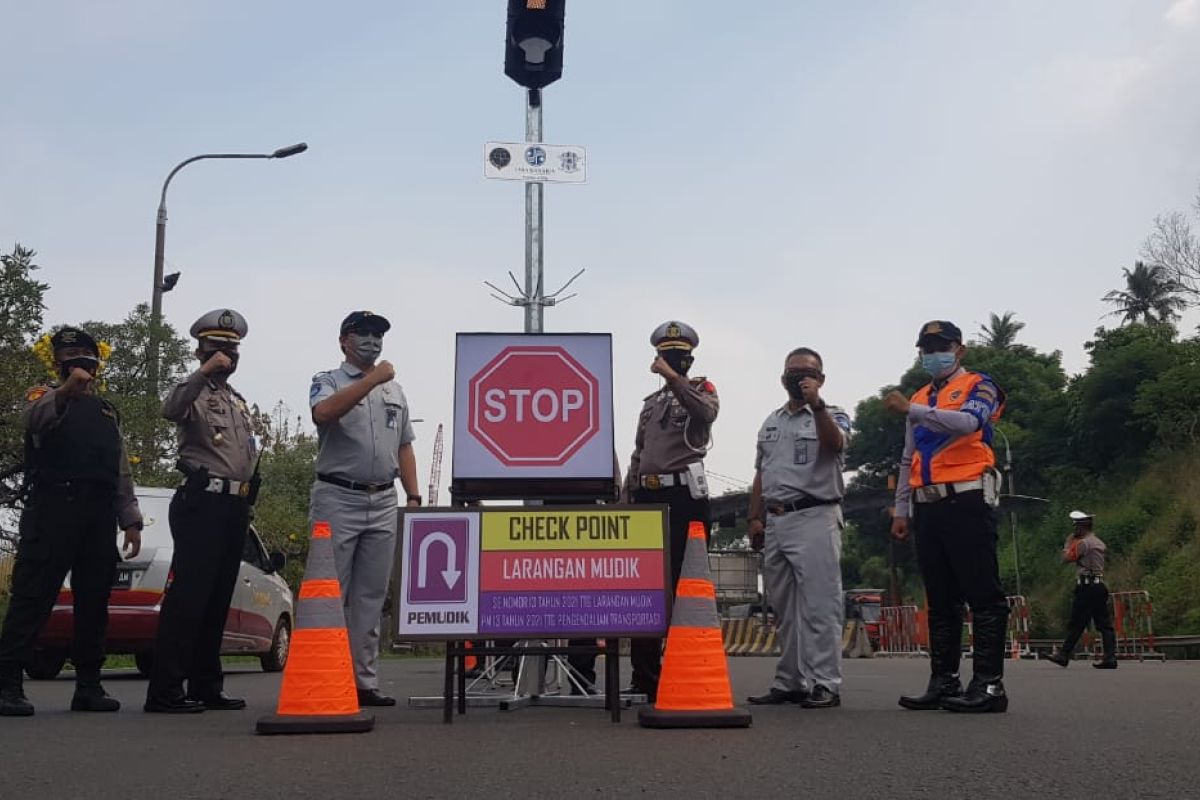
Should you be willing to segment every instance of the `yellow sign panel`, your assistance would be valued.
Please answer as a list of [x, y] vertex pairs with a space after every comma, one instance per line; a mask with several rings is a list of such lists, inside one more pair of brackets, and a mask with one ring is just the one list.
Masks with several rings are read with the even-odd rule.
[[664, 514], [656, 510], [545, 510], [524, 509], [516, 511], [485, 511], [482, 515], [482, 551], [513, 550], [595, 550], [662, 549], [664, 542]]

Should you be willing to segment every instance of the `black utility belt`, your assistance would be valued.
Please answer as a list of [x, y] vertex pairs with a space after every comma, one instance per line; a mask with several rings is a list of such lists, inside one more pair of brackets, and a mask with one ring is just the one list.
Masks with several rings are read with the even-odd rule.
[[[203, 484], [194, 486], [204, 492], [216, 495], [225, 495], [243, 498], [248, 498], [252, 489], [250, 481], [241, 481], [218, 477], [209, 477]], [[189, 478], [179, 485], [179, 489], [193, 488], [189, 482], [194, 479]]]
[[386, 483], [365, 483], [347, 480], [334, 476], [326, 474], [318, 474], [317, 477], [319, 481], [342, 487], [343, 488], [364, 492], [370, 494], [379, 492], [394, 488], [394, 481], [390, 481]]
[[1089, 575], [1085, 576], [1077, 576], [1077, 585], [1083, 586], [1084, 585], [1099, 585], [1104, 583], [1103, 575]]
[[770, 514], [777, 516], [793, 512], [826, 505], [833, 505], [842, 503], [840, 498], [827, 499], [823, 499], [808, 497], [786, 503], [768, 503], [765, 507]]

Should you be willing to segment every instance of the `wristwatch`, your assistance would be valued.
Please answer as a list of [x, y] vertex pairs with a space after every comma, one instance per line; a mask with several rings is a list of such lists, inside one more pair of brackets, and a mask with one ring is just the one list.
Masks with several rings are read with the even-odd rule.
[[417, 495], [411, 494], [407, 494], [407, 501], [411, 502], [415, 501], [418, 505], [422, 504], [423, 500], [422, 496], [418, 494]]

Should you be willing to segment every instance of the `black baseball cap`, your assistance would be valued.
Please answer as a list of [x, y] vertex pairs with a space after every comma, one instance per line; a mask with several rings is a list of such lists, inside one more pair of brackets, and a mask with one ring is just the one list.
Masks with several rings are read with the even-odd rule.
[[943, 320], [933, 320], [923, 325], [919, 334], [916, 346], [920, 347], [929, 337], [962, 344], [962, 331], [952, 322]]
[[99, 354], [98, 346], [94, 338], [86, 332], [80, 329], [72, 327], [65, 327], [58, 330], [51, 338], [51, 344], [54, 351], [70, 347], [88, 347], [98, 358]]
[[380, 335], [385, 334], [391, 327], [390, 322], [384, 317], [369, 311], [353, 311], [341, 322], [340, 333], [344, 334], [355, 329], [366, 329]]

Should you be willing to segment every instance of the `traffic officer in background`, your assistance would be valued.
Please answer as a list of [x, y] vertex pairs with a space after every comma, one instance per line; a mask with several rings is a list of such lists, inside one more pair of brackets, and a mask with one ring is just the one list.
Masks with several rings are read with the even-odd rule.
[[1094, 515], [1080, 511], [1073, 511], [1068, 514], [1074, 525], [1074, 530], [1065, 543], [1062, 556], [1063, 562], [1077, 564], [1077, 579], [1067, 635], [1059, 651], [1049, 656], [1048, 660], [1063, 667], [1068, 667], [1076, 644], [1089, 622], [1093, 622], [1102, 639], [1103, 659], [1092, 666], [1101, 669], [1116, 669], [1118, 665], [1116, 655], [1116, 638], [1108, 608], [1109, 593], [1103, 578], [1106, 561], [1106, 545], [1094, 532]]
[[[718, 414], [719, 402], [715, 386], [704, 377], [688, 378], [699, 338], [693, 327], [677, 321], [668, 321], [656, 328], [649, 339], [656, 352], [650, 370], [664, 379], [663, 387], [646, 398], [638, 419], [634, 449], [625, 483], [625, 498], [635, 503], [668, 504], [670, 511], [671, 591], [679, 579], [690, 521], [703, 522], [707, 538], [711, 527], [711, 510], [703, 459], [709, 448], [712, 425]], [[632, 682], [634, 691], [656, 697], [659, 679], [662, 639], [638, 638], [631, 641]]]
[[395, 699], [380, 693], [377, 673], [380, 619], [391, 575], [397, 532], [398, 507], [395, 480], [399, 477], [407, 495], [406, 506], [415, 508], [421, 504], [408, 403], [390, 362], [379, 360], [384, 336], [391, 327], [387, 319], [369, 311], [354, 311], [341, 323], [339, 344], [345, 359], [339, 368], [314, 375], [310, 390], [310, 404], [319, 439], [317, 478], [311, 493], [310, 522], [325, 521], [331, 528], [336, 566], [342, 591], [360, 706], [395, 706]]
[[840, 566], [844, 454], [850, 435], [850, 417], [840, 408], [827, 405], [819, 393], [825, 381], [821, 356], [810, 348], [797, 348], [787, 355], [781, 381], [789, 397], [787, 404], [768, 415], [757, 436], [756, 471], [751, 494], [749, 531], [754, 549], [766, 549], [763, 567], [767, 591], [779, 619], [781, 653], [773, 683], [766, 694], [747, 698], [753, 704], [776, 704], [795, 702], [808, 709], [840, 706], [842, 625], [844, 614]]
[[[1008, 702], [1002, 681], [1008, 605], [999, 577], [995, 507], [998, 502], [999, 478], [991, 445], [994, 424], [1003, 410], [1004, 394], [989, 376], [965, 370], [960, 364], [966, 351], [960, 329], [949, 321], [931, 321], [921, 328], [917, 341], [922, 365], [932, 379], [909, 400], [896, 390], [885, 397], [886, 408], [906, 416], [905, 438], [891, 531], [894, 538], [904, 541], [911, 525], [916, 534], [916, 553], [928, 600], [931, 677], [925, 694], [901, 697], [900, 705], [911, 710], [943, 709], [962, 712], [1004, 712]], [[964, 601], [971, 607], [974, 624], [973, 678], [964, 694], [958, 675]]]
[[66, 575], [70, 571], [74, 608], [73, 660], [77, 684], [70, 708], [76, 711], [110, 712], [119, 710], [119, 702], [106, 694], [100, 682], [110, 592], [120, 558], [115, 537], [118, 526], [126, 532], [123, 545], [130, 559], [139, 553], [143, 521], [135, 496], [128, 462], [115, 409], [94, 392], [96, 374], [100, 365], [98, 344], [87, 332], [74, 328], [62, 328], [50, 340], [61, 381], [54, 387], [38, 386], [27, 391], [25, 412], [25, 484], [28, 494], [20, 522], [20, 537], [12, 578], [10, 603], [0, 634], [0, 716], [31, 716], [35, 709], [23, 693], [22, 673], [33, 643], [50, 614]]
[[201, 316], [189, 330], [198, 343], [195, 354], [201, 366], [171, 390], [162, 404], [162, 416], [178, 425], [178, 468], [185, 476], [170, 502], [169, 519], [174, 548], [171, 566], [173, 577], [163, 601], [144, 711], [158, 713], [191, 713], [209, 710], [237, 710], [245, 707], [245, 701], [224, 694], [220, 650], [249, 525], [250, 510], [257, 493], [257, 447], [248, 403], [227, 381], [237, 368], [240, 344], [249, 329], [243, 315], [231, 309], [218, 309]]

